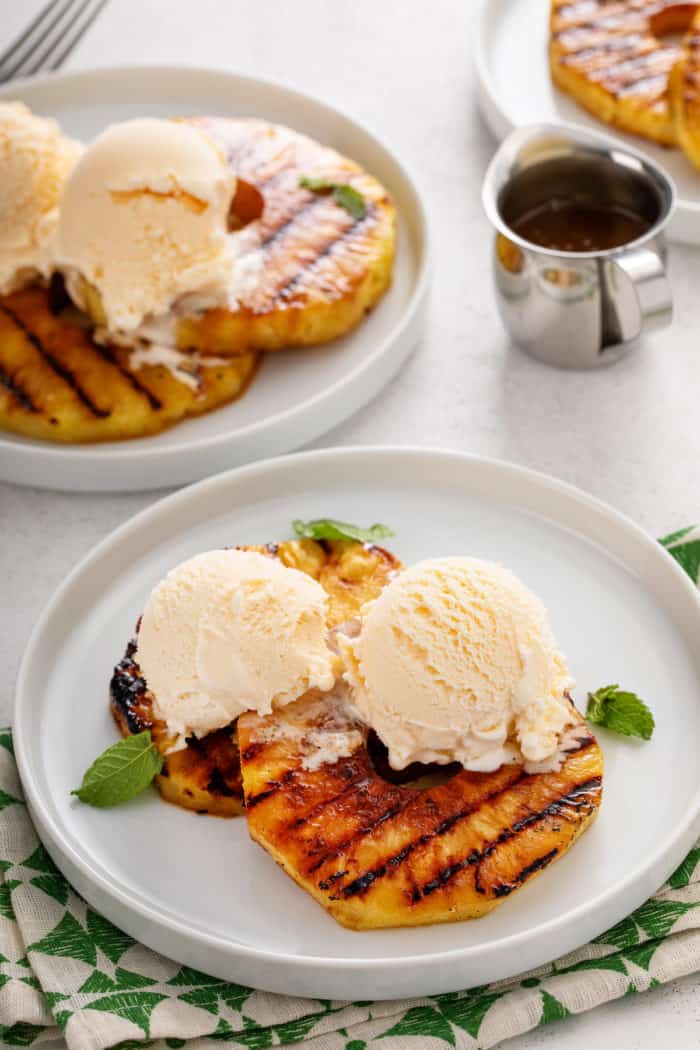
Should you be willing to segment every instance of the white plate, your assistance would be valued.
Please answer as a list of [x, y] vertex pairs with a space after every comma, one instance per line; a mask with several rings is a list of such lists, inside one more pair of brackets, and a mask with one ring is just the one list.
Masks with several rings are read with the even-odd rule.
[[[700, 668], [696, 654], [700, 628], [700, 601], [688, 578], [658, 544], [625, 518], [572, 487], [513, 466], [440, 451], [360, 448], [299, 454], [226, 473], [164, 499], [125, 524], [91, 553], [58, 590], [33, 634], [20, 671], [15, 712], [15, 741], [21, 776], [40, 835], [58, 865], [89, 902], [129, 933], [169, 956], [216, 975], [277, 992], [329, 998], [390, 998], [442, 992], [504, 978], [572, 949], [621, 919], [655, 891], [689, 849], [699, 829]], [[200, 550], [235, 543], [254, 543], [289, 536], [291, 518], [329, 515], [364, 523], [386, 521], [398, 531], [392, 547], [406, 563], [428, 556], [465, 553], [503, 561], [541, 594], [579, 685], [576, 696], [582, 704], [586, 689], [617, 681], [645, 696], [657, 716], [654, 740], [644, 745], [600, 733], [606, 764], [604, 799], [598, 821], [567, 856], [484, 919], [442, 926], [356, 933], [341, 928], [248, 838], [245, 821], [199, 817], [165, 804], [153, 791], [123, 807], [100, 812], [68, 796], [93, 758], [117, 737], [107, 708], [107, 683], [151, 587], [176, 563]]]
[[327, 105], [286, 88], [257, 79], [195, 68], [118, 68], [19, 81], [0, 89], [0, 98], [20, 98], [38, 112], [55, 117], [70, 134], [88, 141], [109, 122], [145, 114], [161, 116], [203, 113], [230, 116], [257, 116], [292, 126], [349, 155], [378, 177], [390, 190], [398, 209], [398, 247], [392, 288], [367, 318], [349, 335], [323, 348], [290, 351], [267, 356], [252, 386], [242, 399], [196, 419], [188, 420], [159, 435], [124, 442], [63, 446], [0, 433], [0, 480], [43, 487], [90, 491], [130, 491], [182, 484], [255, 459], [286, 452], [312, 440], [354, 413], [392, 378], [421, 335], [429, 269], [428, 229], [424, 209], [413, 180], [391, 151], [362, 126]]
[[678, 242], [700, 244], [700, 172], [696, 171], [680, 149], [668, 149], [641, 138], [624, 134], [595, 119], [552, 83], [548, 63], [548, 45], [550, 0], [481, 0], [482, 6], [477, 25], [475, 56], [480, 105], [485, 119], [495, 137], [501, 140], [515, 127], [538, 122], [564, 121], [603, 131], [641, 152], [666, 170], [675, 182], [678, 193], [677, 208], [667, 230], [670, 239]]

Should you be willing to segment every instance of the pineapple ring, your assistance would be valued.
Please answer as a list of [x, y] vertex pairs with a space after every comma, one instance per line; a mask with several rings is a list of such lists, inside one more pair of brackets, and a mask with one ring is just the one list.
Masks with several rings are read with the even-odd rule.
[[285, 871], [342, 925], [355, 930], [455, 921], [484, 915], [567, 851], [595, 818], [602, 797], [602, 752], [580, 715], [566, 742], [563, 765], [557, 772], [526, 774], [520, 766], [510, 764], [490, 773], [472, 773], [461, 769], [444, 782], [419, 788], [387, 782], [374, 765], [367, 729], [331, 695], [312, 693], [268, 717], [246, 712], [237, 722], [249, 833]]

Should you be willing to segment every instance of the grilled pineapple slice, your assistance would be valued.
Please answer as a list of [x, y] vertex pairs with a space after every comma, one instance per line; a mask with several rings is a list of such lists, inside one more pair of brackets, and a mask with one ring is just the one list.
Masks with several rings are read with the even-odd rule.
[[670, 90], [673, 114], [678, 140], [687, 157], [696, 168], [700, 169], [700, 9], [697, 9], [683, 43], [683, 57], [674, 67], [671, 75]]
[[165, 757], [162, 772], [156, 778], [156, 784], [163, 798], [187, 809], [219, 816], [232, 817], [241, 814], [244, 808], [239, 756], [234, 727], [216, 731], [201, 739], [189, 738], [186, 748], [168, 752], [174, 742], [165, 725], [154, 717], [152, 695], [148, 690], [135, 659], [136, 638], [128, 643], [124, 658], [115, 668], [110, 684], [111, 710], [121, 734], [127, 736], [148, 729], [157, 748]]
[[694, 3], [679, 3], [674, 0], [552, 0], [549, 56], [551, 75], [556, 85], [569, 94], [582, 106], [601, 120], [622, 130], [671, 146], [678, 144], [678, 134], [671, 110], [669, 82], [674, 66], [682, 57], [682, 49], [676, 42], [663, 40], [667, 34], [685, 31], [697, 7]]
[[[347, 333], [371, 309], [390, 285], [396, 238], [395, 208], [380, 183], [347, 158], [307, 137], [282, 126], [258, 120], [234, 120], [207, 117], [190, 119], [220, 144], [238, 178], [259, 190], [265, 203], [261, 218], [246, 229], [246, 239], [259, 254], [259, 273], [235, 311], [215, 310], [182, 321], [178, 333], [179, 345], [225, 355], [252, 349], [271, 351], [326, 342]], [[364, 197], [365, 217], [355, 218], [329, 195], [315, 194], [299, 184], [303, 176], [322, 176], [336, 183], [352, 185]]]
[[96, 442], [144, 436], [162, 431], [185, 417], [204, 413], [240, 396], [255, 373], [259, 355], [251, 351], [207, 365], [207, 356], [190, 351], [178, 355], [181, 379], [163, 365], [146, 364], [135, 368], [129, 349], [98, 345], [84, 326], [77, 323], [74, 315], [53, 311], [49, 290], [37, 286], [0, 298], [0, 428], [32, 438], [56, 442]]
[[447, 781], [423, 788], [390, 782], [377, 772], [378, 763], [372, 761], [367, 731], [332, 695], [312, 693], [266, 718], [247, 712], [237, 722], [248, 826], [251, 836], [342, 925], [355, 929], [417, 925], [474, 918], [485, 914], [563, 854], [595, 818], [602, 793], [602, 753], [581, 717], [567, 738], [565, 759], [560, 771], [527, 775], [520, 766], [505, 766], [492, 773], [470, 773], [460, 768]]
[[[173, 743], [165, 725], [153, 716], [153, 700], [135, 660], [136, 640], [128, 643], [124, 659], [116, 666], [110, 685], [111, 711], [123, 736], [150, 729], [154, 742], [166, 759], [162, 772], [156, 779], [157, 788], [167, 801], [196, 812], [228, 817], [240, 815], [244, 810], [243, 793], [235, 723], [200, 739], [190, 738], [185, 749], [168, 752]], [[384, 549], [353, 542], [318, 543], [309, 539], [242, 548], [277, 557], [286, 565], [307, 573], [319, 581], [329, 594], [329, 628], [354, 616], [364, 602], [376, 597], [400, 566], [396, 558]]]

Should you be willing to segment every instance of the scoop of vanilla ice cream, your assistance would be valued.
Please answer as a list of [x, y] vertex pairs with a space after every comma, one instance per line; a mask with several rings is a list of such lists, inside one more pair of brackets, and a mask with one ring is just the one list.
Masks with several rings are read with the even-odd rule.
[[58, 203], [65, 181], [83, 151], [80, 144], [63, 136], [54, 121], [34, 115], [25, 105], [19, 102], [0, 103], [0, 294], [8, 294], [38, 275], [48, 276], [50, 268], [50, 243], [58, 221]]
[[315, 579], [260, 553], [228, 549], [202, 553], [175, 567], [153, 590], [144, 609], [137, 642], [137, 661], [154, 698], [154, 711], [175, 736], [203, 735], [227, 725], [247, 709], [266, 715], [274, 708], [291, 702], [313, 687], [327, 692], [335, 682], [333, 655], [326, 645], [327, 594]]
[[375, 600], [363, 609], [359, 633], [354, 637], [339, 635], [338, 643], [355, 704], [362, 718], [373, 728], [388, 748], [391, 765], [400, 769], [412, 762], [459, 762], [469, 770], [490, 771], [508, 762], [540, 763], [555, 756], [565, 728], [572, 723], [572, 709], [565, 693], [574, 683], [554, 639], [543, 603], [510, 572], [496, 564], [471, 558], [451, 557], [420, 562], [398, 575]]
[[55, 249], [59, 265], [66, 273], [68, 290], [82, 308], [87, 297], [81, 281], [86, 280], [99, 295], [103, 323], [114, 332], [131, 332], [147, 318], [156, 318], [166, 313], [176, 299], [188, 293], [200, 293], [225, 302], [233, 273], [234, 253], [228, 226], [229, 209], [237, 182], [220, 148], [197, 127], [174, 121], [144, 118], [111, 125], [88, 147], [65, 188]]

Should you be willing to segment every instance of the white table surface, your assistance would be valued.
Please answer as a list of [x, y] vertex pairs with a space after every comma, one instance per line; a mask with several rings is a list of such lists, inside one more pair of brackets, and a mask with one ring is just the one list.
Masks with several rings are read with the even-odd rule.
[[[428, 334], [398, 379], [366, 408], [316, 443], [322, 445], [425, 442], [515, 461], [556, 475], [608, 501], [657, 535], [700, 519], [700, 414], [700, 348], [698, 344], [700, 249], [671, 247], [670, 266], [676, 301], [675, 324], [609, 370], [583, 374], [550, 371], [509, 347], [495, 311], [489, 279], [489, 231], [480, 206], [480, 183], [494, 145], [477, 112], [470, 56], [475, 4], [470, 0], [354, 0], [350, 3], [304, 0], [287, 4], [274, 0], [112, 0], [66, 65], [74, 69], [120, 64], [181, 63], [215, 67], [277, 79], [346, 109], [391, 143], [418, 174], [432, 213], [437, 263]], [[0, 486], [0, 723], [9, 722], [17, 666], [31, 628], [52, 590], [87, 549], [157, 495], [74, 495]], [[700, 997], [697, 978], [691, 977], [633, 999], [627, 999], [508, 1042], [511, 1050], [582, 1050], [597, 1046], [628, 1050], [684, 1050], [700, 1046]], [[3, 0], [3, 40], [38, 1], [17, 4]]]

